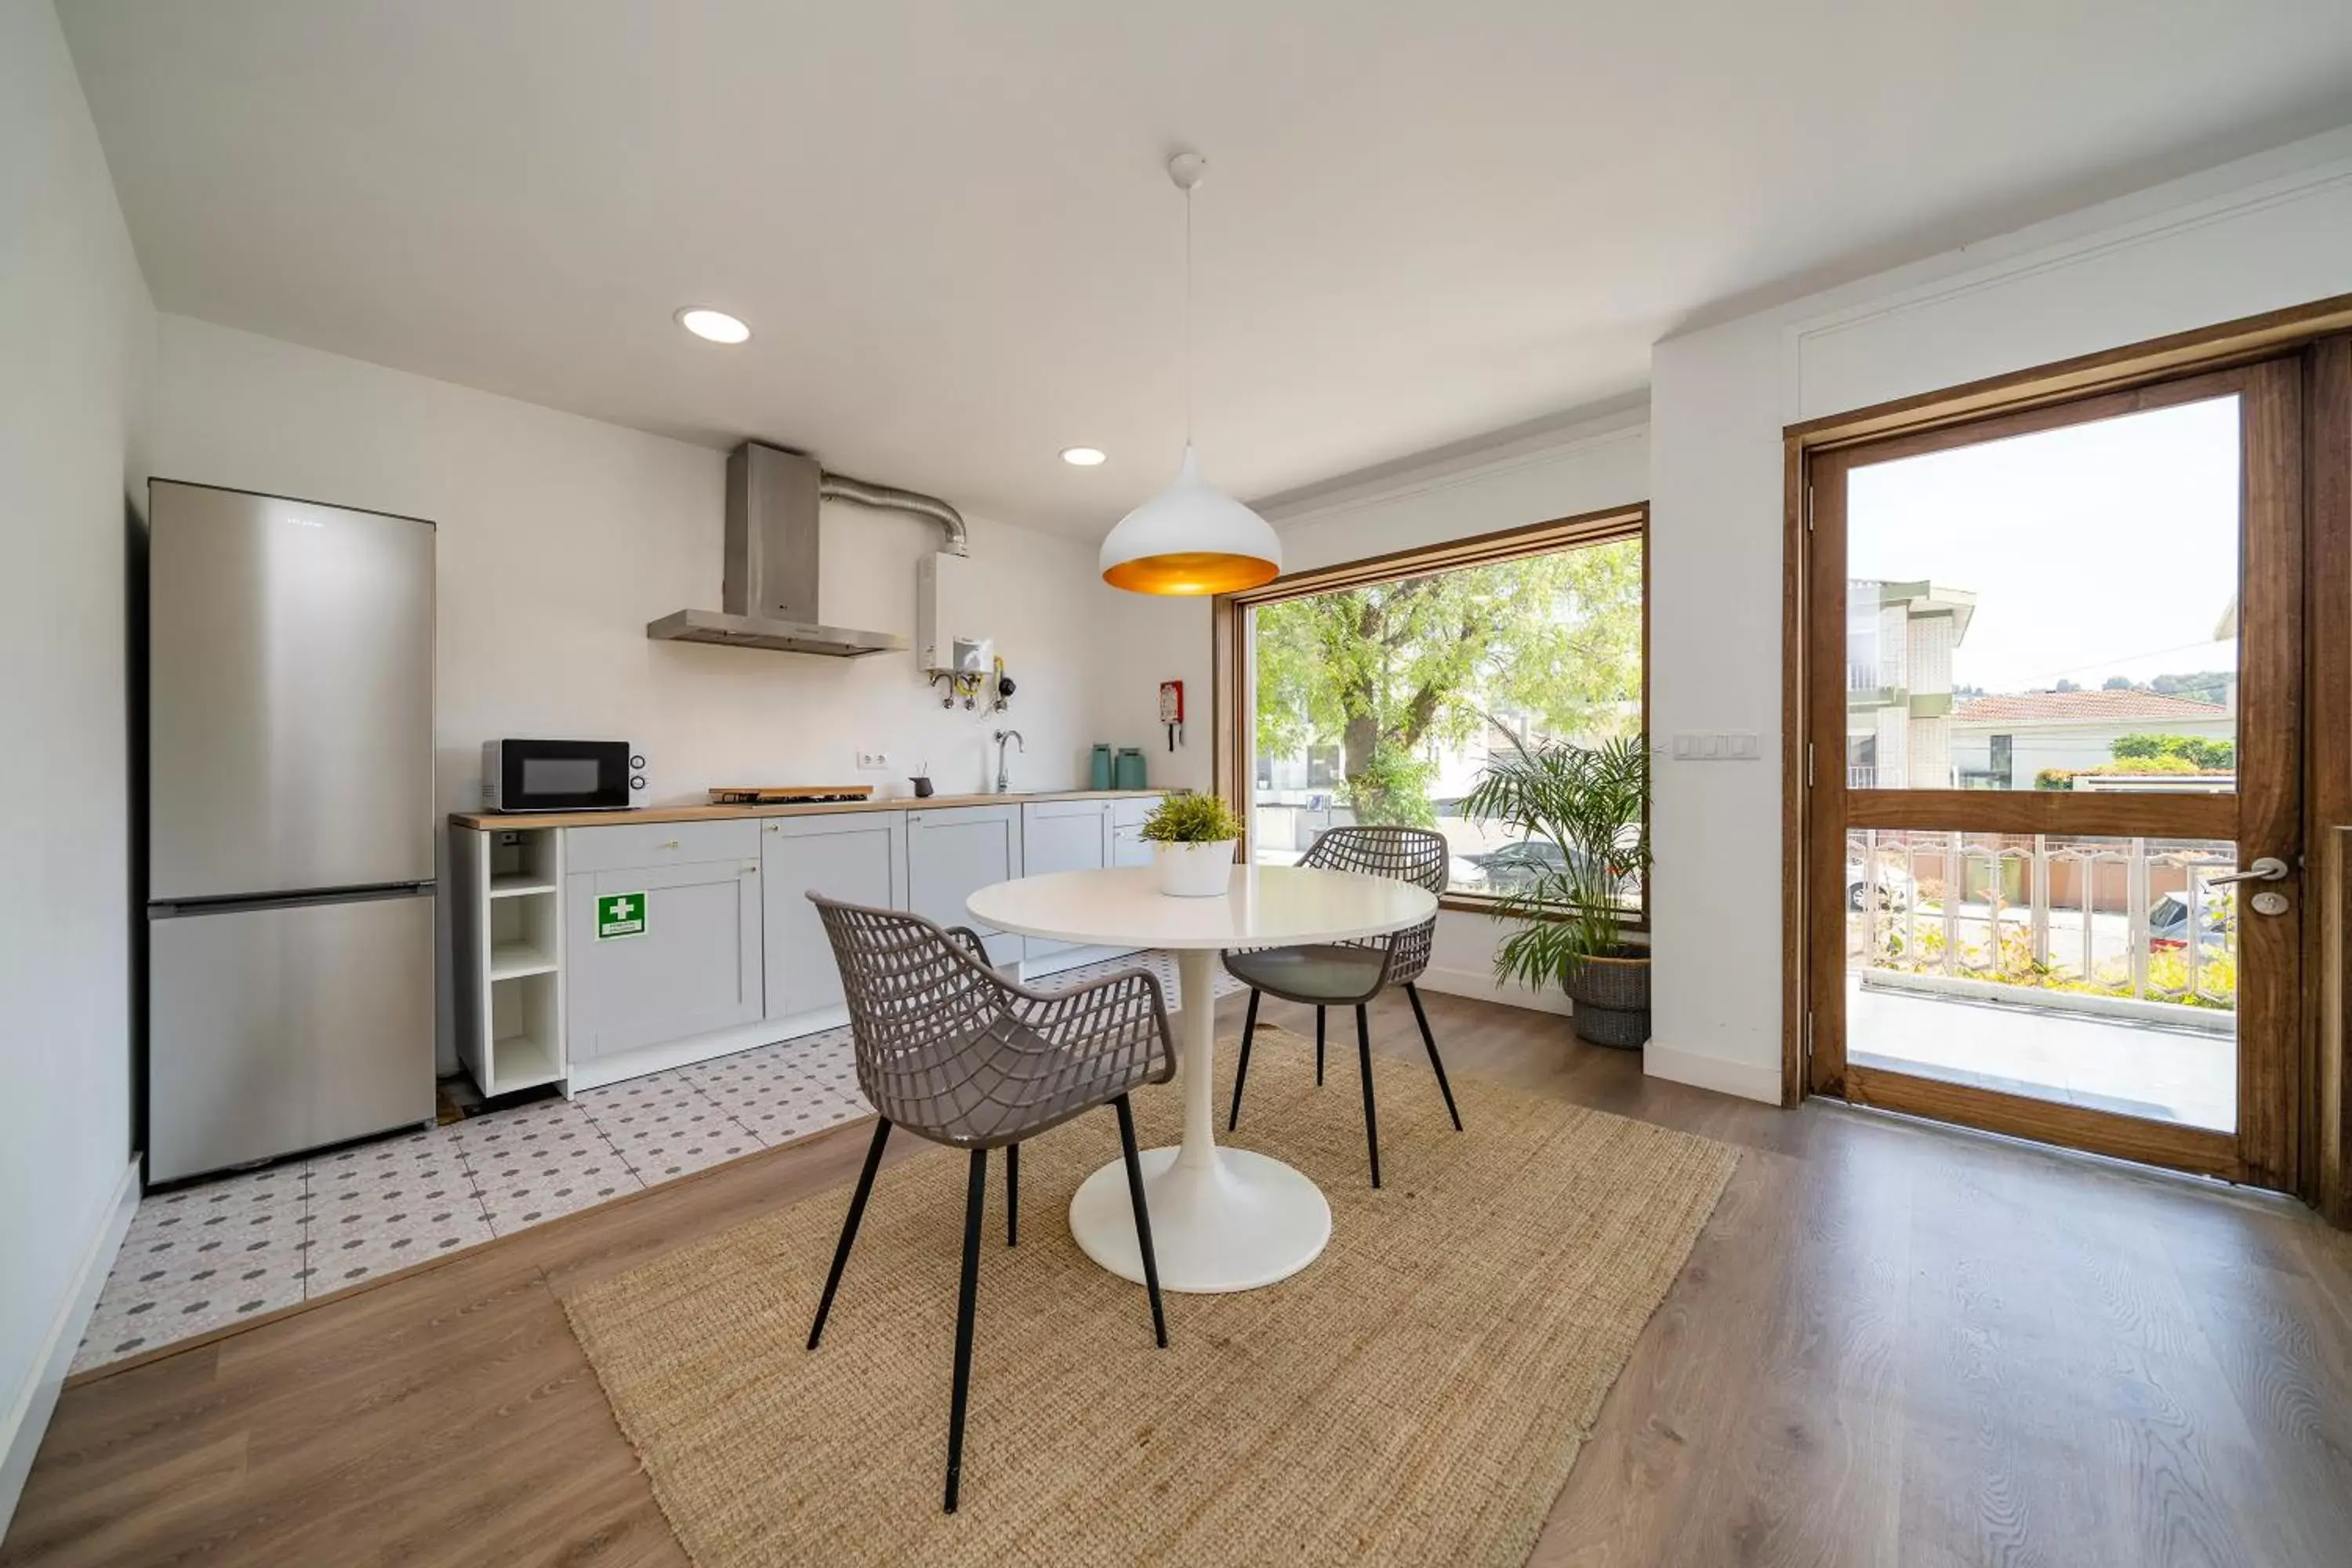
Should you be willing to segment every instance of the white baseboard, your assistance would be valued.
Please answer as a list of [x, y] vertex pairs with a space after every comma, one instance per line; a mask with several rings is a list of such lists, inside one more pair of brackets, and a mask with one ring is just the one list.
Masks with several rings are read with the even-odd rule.
[[134, 1215], [140, 1196], [140, 1162], [133, 1156], [121, 1179], [103, 1223], [87, 1248], [70, 1289], [52, 1321], [31, 1373], [0, 1429], [5, 1447], [0, 1449], [0, 1535], [5, 1535], [80, 1341]]
[[1643, 1069], [1646, 1075], [1779, 1106], [1782, 1098], [1780, 1065], [1759, 1066], [1662, 1046], [1654, 1039], [1643, 1047]]
[[1565, 992], [1555, 990], [1536, 991], [1520, 985], [1497, 984], [1487, 971], [1430, 966], [1415, 983], [1423, 989], [1566, 1016], [1573, 1011]]

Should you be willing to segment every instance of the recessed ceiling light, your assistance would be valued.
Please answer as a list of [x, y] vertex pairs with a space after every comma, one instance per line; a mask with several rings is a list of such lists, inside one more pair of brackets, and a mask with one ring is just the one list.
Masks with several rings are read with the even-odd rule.
[[676, 320], [688, 331], [701, 338], [719, 343], [734, 344], [747, 341], [751, 334], [748, 326], [738, 318], [719, 310], [704, 308], [686, 308], [677, 312]]
[[1073, 466], [1083, 467], [1099, 466], [1107, 461], [1107, 454], [1100, 449], [1089, 447], [1080, 446], [1065, 448], [1059, 454], [1063, 461]]

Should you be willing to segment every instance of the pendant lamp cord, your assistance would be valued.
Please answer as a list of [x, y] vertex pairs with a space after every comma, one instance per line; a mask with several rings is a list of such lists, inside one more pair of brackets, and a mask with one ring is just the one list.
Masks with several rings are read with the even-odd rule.
[[1184, 275], [1185, 279], [1183, 352], [1184, 361], [1184, 427], [1186, 447], [1192, 446], [1193, 432], [1193, 261], [1192, 189], [1188, 186], [1183, 189], [1185, 245], [1184, 258]]

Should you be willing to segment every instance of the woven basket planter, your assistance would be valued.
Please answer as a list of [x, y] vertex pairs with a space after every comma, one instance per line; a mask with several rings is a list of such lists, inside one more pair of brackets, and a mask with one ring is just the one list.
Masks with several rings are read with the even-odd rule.
[[1577, 1037], [1591, 1043], [1623, 1048], [1639, 1048], [1650, 1036], [1651, 960], [1646, 949], [1626, 945], [1607, 955], [1596, 955], [1579, 960], [1568, 973], [1563, 984], [1573, 1005], [1571, 1025]]

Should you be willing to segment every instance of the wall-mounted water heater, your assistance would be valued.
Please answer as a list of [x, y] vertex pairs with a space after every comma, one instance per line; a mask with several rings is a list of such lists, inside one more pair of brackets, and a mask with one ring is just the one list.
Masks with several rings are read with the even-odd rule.
[[973, 574], [974, 562], [970, 557], [939, 551], [919, 560], [916, 650], [922, 671], [979, 677], [989, 672], [993, 658], [992, 639], [985, 632], [987, 618]]

